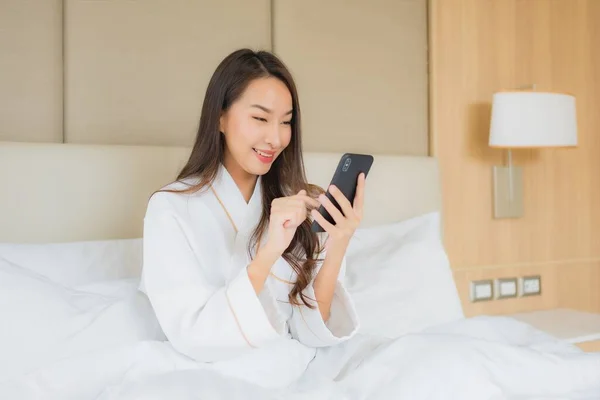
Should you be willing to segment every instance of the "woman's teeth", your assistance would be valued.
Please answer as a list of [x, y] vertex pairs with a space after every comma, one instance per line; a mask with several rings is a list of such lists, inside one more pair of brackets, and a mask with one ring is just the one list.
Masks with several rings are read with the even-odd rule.
[[260, 151], [261, 150], [253, 149], [255, 152], [262, 156], [266, 157], [270, 157], [274, 156], [272, 154], [268, 154]]

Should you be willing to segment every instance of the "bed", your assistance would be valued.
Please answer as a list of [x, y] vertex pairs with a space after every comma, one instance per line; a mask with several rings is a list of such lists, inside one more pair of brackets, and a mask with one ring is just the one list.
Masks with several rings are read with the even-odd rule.
[[[152, 191], [172, 181], [186, 160], [190, 149], [177, 147], [12, 143], [0, 142], [0, 316], [3, 322], [0, 337], [0, 398], [29, 399], [107, 399], [168, 398], [289, 399], [300, 398], [333, 399], [485, 399], [600, 398], [600, 354], [587, 354], [524, 323], [505, 317], [464, 317], [443, 246], [438, 165], [433, 157], [377, 156], [368, 179], [364, 221], [347, 251], [348, 269], [346, 279], [362, 322], [359, 334], [347, 344], [319, 352], [302, 381], [287, 387], [266, 387], [204, 369], [173, 351], [153, 316], [152, 308], [137, 288], [141, 268], [142, 228], [146, 202]], [[306, 153], [305, 160], [309, 181], [326, 187], [341, 153]]]

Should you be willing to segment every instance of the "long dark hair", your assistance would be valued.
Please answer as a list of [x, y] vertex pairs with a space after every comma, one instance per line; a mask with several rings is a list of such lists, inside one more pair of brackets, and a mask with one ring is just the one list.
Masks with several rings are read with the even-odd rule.
[[[208, 85], [203, 104], [197, 136], [188, 161], [177, 177], [178, 181], [191, 177], [200, 178], [198, 183], [184, 190], [166, 190], [173, 192], [189, 193], [198, 191], [212, 184], [223, 161], [225, 144], [223, 136], [219, 130], [220, 116], [239, 98], [253, 79], [272, 77], [278, 79], [287, 86], [292, 98], [291, 141], [274, 162], [271, 168], [262, 178], [262, 214], [259, 222], [252, 234], [248, 248], [249, 252], [258, 245], [262, 236], [268, 228], [271, 202], [276, 198], [294, 194], [303, 189], [314, 196], [323, 190], [306, 182], [302, 151], [300, 120], [300, 110], [297, 92], [292, 76], [282, 61], [270, 52], [240, 49], [227, 56], [217, 67]], [[317, 235], [310, 229], [310, 220], [305, 220], [297, 229], [294, 237], [282, 256], [298, 275], [289, 294], [289, 302], [294, 305], [304, 305], [314, 308], [302, 291], [310, 284], [320, 254], [323, 250]]]

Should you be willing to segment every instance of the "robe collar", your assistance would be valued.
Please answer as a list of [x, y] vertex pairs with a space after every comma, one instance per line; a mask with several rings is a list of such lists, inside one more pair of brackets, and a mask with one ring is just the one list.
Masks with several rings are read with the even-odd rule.
[[253, 193], [247, 204], [244, 197], [232, 177], [224, 166], [221, 164], [218, 172], [212, 186], [218, 200], [229, 216], [238, 234], [250, 234], [257, 225], [260, 220], [262, 209], [262, 191], [261, 176], [258, 177]]

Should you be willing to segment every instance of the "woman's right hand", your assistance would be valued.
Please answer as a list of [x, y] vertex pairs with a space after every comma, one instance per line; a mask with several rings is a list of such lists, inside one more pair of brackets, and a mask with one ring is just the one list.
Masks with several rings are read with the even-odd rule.
[[247, 269], [249, 278], [256, 293], [259, 294], [263, 289], [265, 281], [273, 265], [285, 251], [291, 242], [297, 229], [303, 222], [307, 218], [309, 210], [320, 205], [318, 201], [308, 196], [305, 190], [301, 190], [298, 194], [291, 196], [278, 198], [272, 201], [271, 208], [268, 231], [268, 236], [265, 244], [259, 248], [255, 258], [250, 264]]
[[271, 209], [267, 241], [264, 246], [265, 250], [279, 255], [283, 254], [291, 242], [297, 229], [305, 220], [309, 214], [310, 210], [321, 205], [317, 200], [308, 196], [305, 190], [301, 190], [296, 195], [274, 199], [271, 204]]

